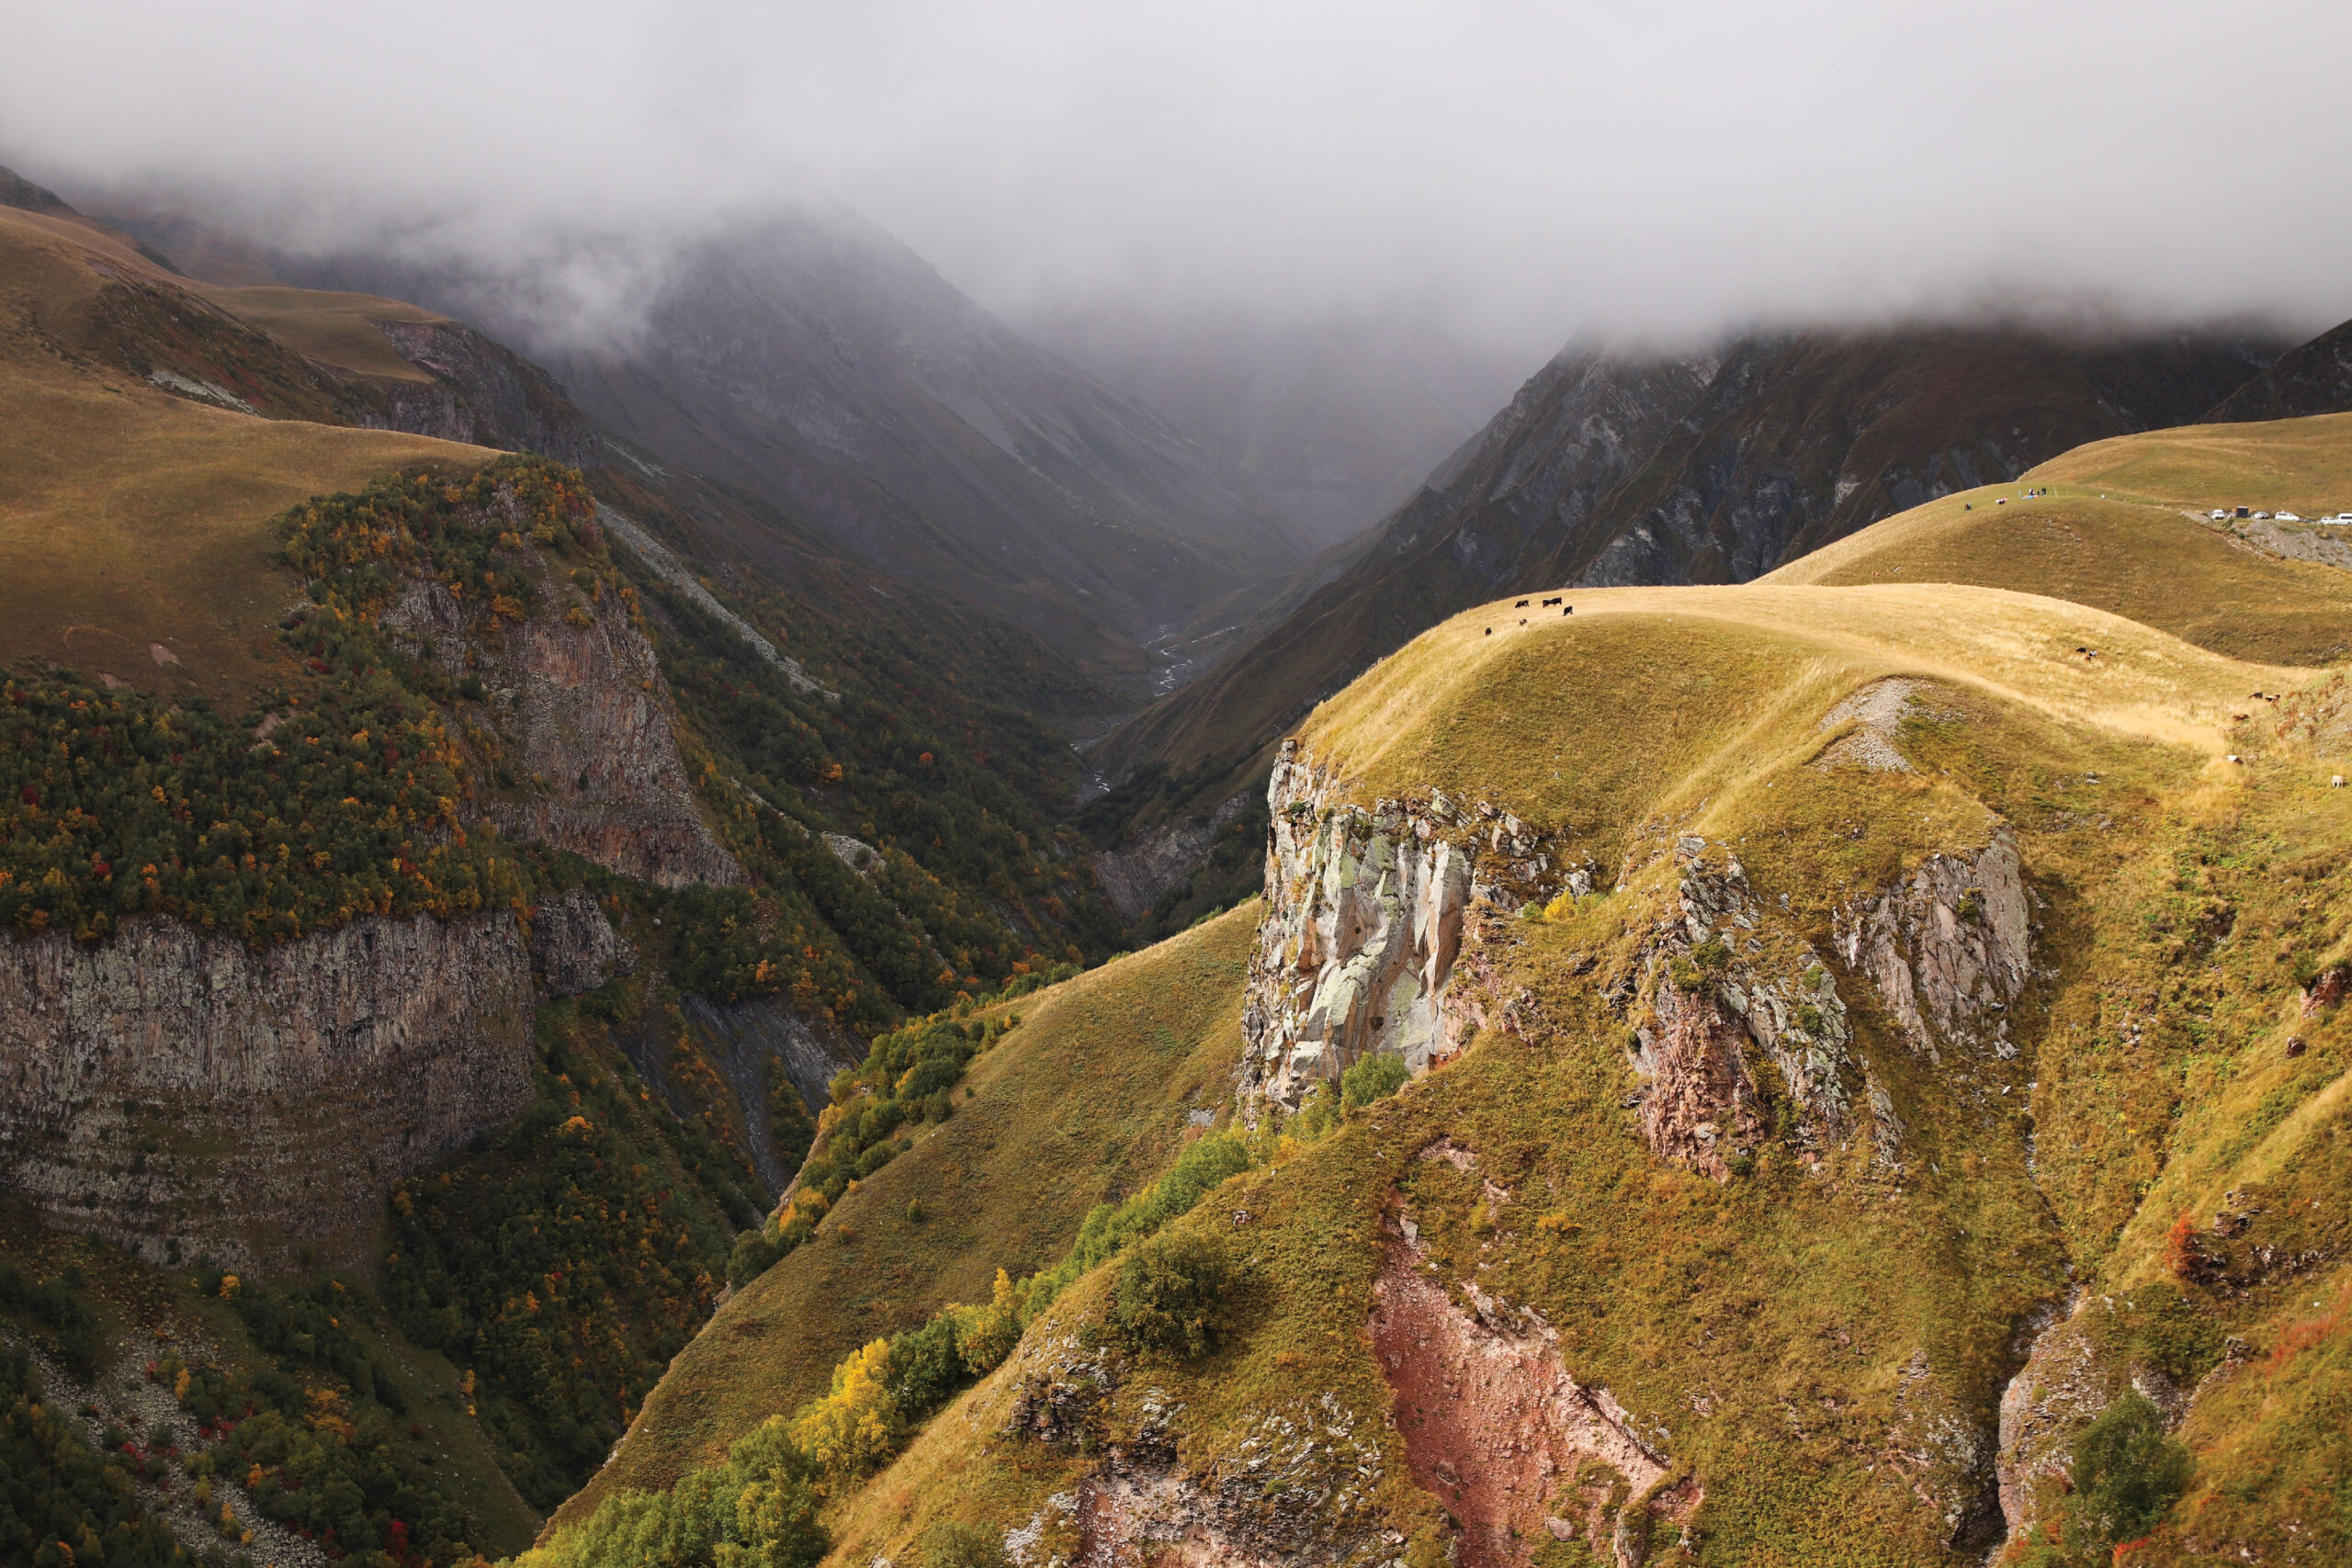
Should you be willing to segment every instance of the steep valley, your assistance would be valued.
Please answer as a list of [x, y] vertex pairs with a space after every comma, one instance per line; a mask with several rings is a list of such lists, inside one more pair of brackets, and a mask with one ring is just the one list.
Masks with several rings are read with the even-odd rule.
[[[89, 1397], [84, 1440], [89, 1499], [57, 1516], [64, 1546], [123, 1532], [122, 1559], [456, 1563], [512, 1551], [595, 1469], [722, 1288], [734, 1239], [793, 1179], [832, 1077], [898, 1018], [1103, 953], [1112, 925], [1036, 802], [1068, 797], [1069, 753], [1008, 697], [1057, 681], [1041, 645], [900, 586], [879, 615], [869, 573], [687, 474], [595, 475], [381, 424], [581, 457], [609, 448], [528, 362], [451, 321], [392, 301], [272, 288], [199, 288], [66, 207], [0, 209], [9, 452], [0, 478], [0, 683], [6, 687], [0, 851], [0, 1159], [15, 1217], [0, 1253], [0, 1330]], [[40, 1226], [120, 1244], [96, 1254]]]
[[[210, 283], [0, 172], [0, 1561], [181, 1568], [1568, 1568], [1575, 1564], [2335, 1563], [2352, 1556], [2352, 549], [2322, 517], [2352, 510], [2352, 413], [2238, 419], [2330, 401], [2333, 337], [2288, 355], [2215, 337], [2093, 345], [2019, 332], [1759, 334], [1699, 355], [1564, 355], [1266, 638], [1080, 757], [1064, 733], [1136, 689], [1145, 634], [1280, 586], [1306, 552], [1156, 416], [1012, 338], [900, 248], [795, 232], [701, 255], [652, 355], [566, 359], [582, 402], [498, 340], [417, 303], [239, 277]], [[839, 342], [778, 305], [780, 256], [819, 279]]]

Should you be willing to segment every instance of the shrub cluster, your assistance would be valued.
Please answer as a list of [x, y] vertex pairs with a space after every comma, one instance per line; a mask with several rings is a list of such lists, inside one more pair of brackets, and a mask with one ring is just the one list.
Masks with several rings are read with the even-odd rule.
[[690, 1472], [667, 1493], [626, 1491], [608, 1498], [584, 1523], [561, 1534], [535, 1560], [555, 1568], [808, 1568], [822, 1559], [831, 1542], [816, 1516], [820, 1502], [812, 1468], [790, 1435], [786, 1420], [777, 1416], [733, 1444], [724, 1463]]
[[832, 1104], [824, 1110], [816, 1133], [818, 1152], [802, 1166], [795, 1192], [768, 1224], [740, 1236], [728, 1266], [729, 1281], [740, 1287], [805, 1241], [853, 1181], [867, 1178], [911, 1145], [899, 1131], [907, 1125], [944, 1120], [952, 1111], [951, 1089], [961, 1080], [971, 1060], [1019, 1022], [1014, 1016], [963, 1024], [945, 1015], [934, 1015], [875, 1039], [863, 1064], [836, 1077], [831, 1086]]
[[103, 691], [65, 673], [0, 680], [0, 926], [26, 935], [51, 929], [98, 941], [128, 915], [162, 912], [261, 944], [344, 924], [357, 916], [427, 913], [447, 918], [506, 902], [521, 894], [520, 868], [491, 840], [457, 831], [456, 804], [464, 788], [458, 756], [435, 711], [381, 675], [327, 684], [260, 739], [253, 723], [229, 724], [200, 701], [173, 702], [130, 690]]
[[[726, 1466], [690, 1472], [672, 1494], [624, 1493], [605, 1500], [589, 1521], [558, 1540], [552, 1549], [555, 1568], [727, 1568], [748, 1560], [733, 1516], [695, 1501], [746, 1486], [740, 1457], [752, 1444], [775, 1474], [789, 1477], [790, 1491], [775, 1506], [786, 1512], [854, 1484], [893, 1459], [921, 1422], [1010, 1356], [1024, 1328], [1083, 1272], [1123, 1253], [1144, 1258], [1132, 1286], [1124, 1269], [1109, 1329], [1137, 1350], [1185, 1354], [1208, 1347], [1229, 1325], [1228, 1303], [1238, 1271], [1218, 1239], [1183, 1236], [1155, 1243], [1159, 1232], [1250, 1161], [1240, 1138], [1218, 1133], [1194, 1142], [1153, 1187], [1120, 1203], [1096, 1206], [1063, 1263], [1017, 1282], [1000, 1269], [988, 1304], [946, 1306], [917, 1329], [866, 1344], [836, 1364], [827, 1391], [788, 1418], [775, 1417], [735, 1448]], [[958, 1565], [992, 1562], [993, 1541], [951, 1531], [926, 1542], [924, 1562]], [[820, 1534], [812, 1544], [792, 1538], [809, 1557], [775, 1556], [783, 1568], [818, 1560], [828, 1547]], [[907, 1072], [923, 1058], [919, 1045], [893, 1050]], [[759, 1483], [741, 1492], [746, 1501], [767, 1496]]]
[[360, 668], [381, 660], [380, 645], [357, 634], [391, 604], [413, 572], [430, 570], [458, 599], [488, 606], [496, 616], [518, 621], [529, 615], [534, 591], [531, 575], [521, 564], [521, 552], [533, 544], [564, 557], [600, 550], [594, 497], [577, 472], [542, 458], [518, 456], [498, 458], [462, 480], [450, 480], [421, 468], [377, 480], [358, 491], [311, 498], [280, 516], [280, 562], [310, 581], [311, 611], [288, 618], [288, 641], [315, 660], [314, 668]]
[[2059, 1502], [2053, 1529], [2046, 1525], [2016, 1560], [2022, 1568], [2103, 1568], [2117, 1557], [2117, 1547], [2150, 1536], [2187, 1489], [2192, 1461], [2187, 1447], [2166, 1435], [2161, 1410], [2135, 1389], [2126, 1389], [2078, 1437], [2071, 1452], [2067, 1495]]
[[1235, 1265], [1224, 1238], [1212, 1233], [1182, 1231], [1153, 1238], [1127, 1253], [1123, 1262], [1105, 1326], [1113, 1340], [1133, 1354], [1184, 1359], [1198, 1357], [1216, 1346], [1228, 1329]]
[[263, 1515], [317, 1542], [326, 1554], [362, 1568], [414, 1568], [471, 1562], [463, 1513], [448, 1497], [420, 1430], [408, 1421], [408, 1404], [388, 1370], [370, 1357], [354, 1331], [379, 1310], [363, 1292], [331, 1279], [292, 1291], [257, 1284], [215, 1271], [200, 1283], [233, 1304], [252, 1344], [272, 1362], [246, 1374], [168, 1353], [147, 1369], [150, 1378], [173, 1393], [211, 1443], [188, 1464], [202, 1500], [209, 1498], [215, 1475], [242, 1486]]

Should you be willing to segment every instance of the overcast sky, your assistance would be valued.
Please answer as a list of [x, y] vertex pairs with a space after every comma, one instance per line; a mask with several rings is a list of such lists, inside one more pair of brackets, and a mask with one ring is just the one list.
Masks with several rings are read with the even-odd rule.
[[723, 4], [708, 0], [401, 0], [401, 4], [0, 0], [0, 159], [71, 186], [132, 177], [208, 183], [335, 224], [430, 223], [484, 245], [550, 218], [673, 232], [814, 186], [895, 231], [955, 282], [1006, 313], [1130, 302], [1323, 313], [1414, 304], [1546, 348], [1574, 328], [1680, 333], [1750, 318], [1847, 316], [2054, 296], [2157, 315], [2259, 311], [2314, 328], [2352, 314], [2352, 4], [1783, 1], [1774, 4], [1193, 0], [1168, 6], [1066, 0]]

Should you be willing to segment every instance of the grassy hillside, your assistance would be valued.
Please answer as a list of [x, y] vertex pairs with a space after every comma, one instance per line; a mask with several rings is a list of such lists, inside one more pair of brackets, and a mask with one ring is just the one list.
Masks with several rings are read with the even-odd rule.
[[204, 296], [311, 359], [357, 374], [404, 381], [430, 382], [432, 374], [401, 356], [376, 324], [383, 321], [439, 322], [447, 319], [415, 306], [366, 295], [310, 290], [285, 287], [215, 287], [205, 288]]
[[1091, 1206], [1130, 1195], [1156, 1179], [1183, 1145], [1192, 1111], [1222, 1110], [1240, 1048], [1238, 1016], [1244, 956], [1260, 912], [1252, 903], [1179, 937], [1012, 1004], [1021, 1024], [973, 1064], [956, 1111], [834, 1206], [813, 1239], [731, 1298], [674, 1361], [611, 1462], [554, 1517], [559, 1525], [582, 1519], [605, 1497], [628, 1487], [667, 1487], [689, 1466], [711, 1462], [759, 1422], [822, 1392], [835, 1361], [868, 1340], [916, 1325], [947, 1302], [985, 1303], [998, 1269], [1021, 1276], [1059, 1259]]
[[[1068, 1502], [1103, 1450], [1168, 1454], [1213, 1529], [1255, 1528], [1288, 1547], [1320, 1539], [1330, 1560], [1442, 1562], [1454, 1521], [1493, 1523], [1492, 1500], [1450, 1483], [1519, 1452], [1508, 1420], [1479, 1449], [1416, 1450], [1402, 1437], [1420, 1410], [1366, 1341], [1397, 1204], [1452, 1296], [1540, 1311], [1577, 1384], [1606, 1389], [1703, 1496], [1657, 1533], [1648, 1562], [1913, 1563], [1981, 1559], [1999, 1523], [1953, 1482], [1933, 1430], [1989, 1434], [2030, 1314], [2080, 1289], [2114, 1298], [2102, 1353], [2204, 1388], [2181, 1427], [2194, 1478], [2145, 1560], [2192, 1562], [2224, 1541], [2320, 1562], [2352, 1538], [2329, 1481], [2349, 1459], [2329, 1411], [2352, 1390], [2343, 1319], [2352, 1194], [2340, 1179], [2352, 1026], [2305, 991], [2352, 943], [2352, 798], [2327, 786], [2352, 746], [2338, 678], [2242, 724], [2230, 705], [2312, 678], [2223, 658], [2082, 606], [1979, 589], [1751, 589], [1577, 594], [1576, 617], [1525, 629], [1492, 606], [1429, 632], [1317, 713], [1303, 736], [1315, 756], [1341, 761], [1357, 800], [1432, 788], [1501, 803], [1625, 873], [1623, 890], [1496, 934], [1490, 997], [1517, 997], [1515, 1026], [1283, 1166], [1247, 1175], [1180, 1227], [1230, 1253], [1221, 1344], [1202, 1356], [1121, 1348], [1119, 1270], [1104, 1269], [1031, 1328], [1017, 1355], [831, 1517], [838, 1562], [905, 1553], [944, 1522], [1038, 1528], [1047, 1542], [1102, 1539], [1116, 1489]], [[1703, 839], [1702, 864], [1743, 861], [1767, 942], [1833, 953], [1841, 915], [1940, 853], [1973, 854], [2001, 823], [2017, 835], [2033, 903], [2035, 982], [2006, 1015], [2018, 1055], [1929, 1058], [1906, 1044], [1868, 980], [1838, 966], [1860, 1057], [1902, 1128], [1891, 1167], [1863, 1135], [1815, 1157], [1778, 1136], [1725, 1183], [1670, 1168], [1643, 1143], [1615, 990], [1676, 899], [1678, 836]], [[1823, 722], [1845, 694], [1888, 675], [1924, 682], [1894, 738], [1908, 772], [1822, 765], [1851, 722]], [[1103, 1391], [1077, 1446], [1036, 1440], [1038, 1399], [1096, 1377]], [[2251, 1211], [2264, 1241], [2208, 1242], [2208, 1217]], [[1587, 1562], [1576, 1540], [1480, 1562]], [[1586, 1501], [1616, 1518], [1627, 1497], [1597, 1481]], [[1443, 1137], [1468, 1163], [1427, 1157]]]
[[2352, 412], [2251, 424], [2192, 425], [2089, 443], [2027, 472], [2020, 484], [2064, 484], [2110, 492], [2118, 498], [2196, 507], [2248, 505], [2270, 510], [2290, 509], [2305, 515], [2352, 510]]
[[[121, 297], [125, 277], [177, 299], [181, 286], [127, 246], [73, 221], [0, 209], [0, 422], [11, 437], [0, 449], [0, 663], [38, 659], [164, 692], [239, 697], [284, 680], [294, 665], [270, 634], [299, 585], [271, 565], [273, 517], [307, 495], [351, 489], [407, 464], [468, 473], [492, 455], [481, 449], [389, 432], [254, 416], [178, 395], [143, 380], [108, 342], [92, 342], [108, 300]], [[266, 404], [269, 387], [291, 384], [302, 362], [223, 330], [220, 344], [189, 344], [165, 367]]]
[[1844, 585], [1875, 582], [1962, 582], [2063, 597], [2145, 623], [2220, 652], [2265, 661], [2317, 666], [2352, 652], [2352, 575], [2312, 562], [2283, 559], [2202, 516], [2216, 506], [2334, 513], [2352, 500], [2352, 414], [2254, 424], [2186, 427], [2095, 443], [2041, 467], [2014, 485], [1962, 491], [1897, 515], [1778, 570], [1764, 583]]

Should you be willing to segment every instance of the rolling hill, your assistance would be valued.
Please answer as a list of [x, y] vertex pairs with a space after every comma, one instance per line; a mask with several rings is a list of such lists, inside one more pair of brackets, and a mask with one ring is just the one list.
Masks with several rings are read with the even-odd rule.
[[1151, 761], [1225, 772], [1257, 755], [1275, 734], [1377, 658], [1447, 615], [1496, 594], [1587, 584], [1745, 581], [1885, 516], [1941, 494], [2018, 475], [2043, 459], [2102, 435], [2178, 423], [2204, 412], [2270, 360], [2276, 346], [2215, 337], [2098, 343], [2016, 329], [1949, 328], [1748, 336], [1687, 355], [1623, 355], [1571, 344], [1382, 528], [1381, 537], [1343, 573], [1205, 679], [1148, 708], [1102, 742], [1097, 765], [1114, 773]]
[[[295, 353], [216, 306], [119, 241], [68, 216], [0, 208], [0, 307], [7, 320], [0, 407], [13, 437], [0, 453], [0, 660], [47, 660], [141, 686], [235, 697], [281, 679], [293, 663], [272, 635], [298, 587], [273, 569], [271, 517], [316, 492], [355, 490], [368, 479], [411, 463], [469, 472], [492, 453], [398, 432], [353, 429], [334, 403], [333, 387]], [[259, 420], [232, 401], [314, 417]]]
[[[2132, 1539], [2134, 1562], [2330, 1561], [2352, 1543], [2335, 1488], [2352, 1457], [2329, 1414], [2351, 1388], [2347, 1082], [2352, 691], [2320, 638], [2335, 569], [2282, 560], [2181, 512], [2220, 493], [2287, 504], [2327, 491], [2346, 458], [2341, 419], [2154, 433], [2070, 451], [2019, 484], [1933, 502], [1749, 585], [1577, 589], [1544, 615], [1500, 600], [1444, 619], [1321, 704], [1284, 744], [1272, 778], [1267, 899], [1204, 931], [1256, 931], [1238, 1006], [1250, 1169], [1035, 1310], [1001, 1365], [872, 1451], [810, 1461], [829, 1562], [964, 1561], [974, 1551], [1067, 1560], [1464, 1563], [2089, 1562]], [[860, 1328], [828, 1319], [831, 1216], [742, 1298], [793, 1303], [845, 1348], [830, 1384], [801, 1366], [786, 1433], [820, 1433], [828, 1400], [889, 1418], [888, 1388], [845, 1382]], [[1053, 1086], [1100, 1075], [1129, 1031], [1104, 1018], [1023, 1059], [1038, 1139], [1066, 1123]], [[917, 1180], [847, 1220], [899, 1252], [921, 1244], [884, 1216], [905, 1192], [963, 1213], [922, 1155], [944, 1129], [885, 1174]], [[638, 1562], [573, 1511], [543, 1550], [555, 1564]], [[710, 1455], [756, 1425], [757, 1404], [714, 1427], [681, 1421], [666, 1448]], [[689, 1382], [723, 1389], [729, 1353], [713, 1325]], [[1201, 932], [1106, 971], [1141, 981]], [[1402, 1056], [1393, 1099], [1352, 1069]]]
[[1781, 568], [1760, 581], [1783, 584], [1962, 583], [2052, 594], [2139, 620], [2203, 647], [2240, 657], [2302, 665], [2331, 663], [2352, 652], [2352, 579], [2341, 568], [2295, 557], [2290, 534], [2323, 539], [2325, 532], [2239, 520], [2215, 523], [2208, 513], [2242, 504], [2321, 515], [2343, 509], [2328, 497], [2352, 494], [2352, 413], [2255, 425], [2189, 426], [2092, 444], [2033, 469], [2011, 486], [1962, 492], [1912, 510]]

